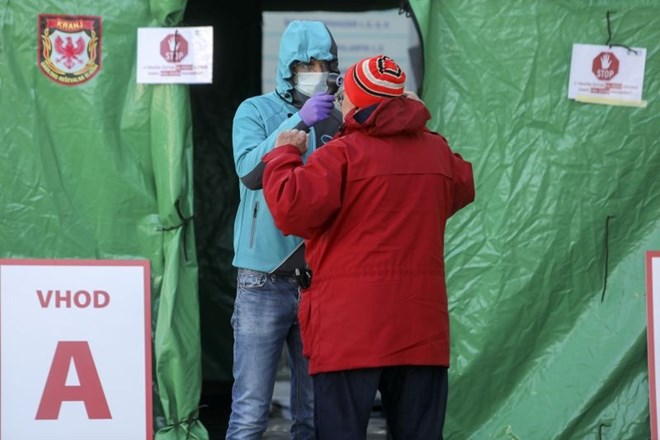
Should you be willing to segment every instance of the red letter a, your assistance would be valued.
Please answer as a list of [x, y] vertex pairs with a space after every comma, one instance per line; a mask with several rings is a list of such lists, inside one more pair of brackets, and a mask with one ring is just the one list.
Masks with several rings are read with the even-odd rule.
[[[111, 419], [111, 415], [93, 359], [89, 345], [87, 341], [59, 341], [57, 347], [35, 420], [51, 420], [58, 419], [62, 401], [81, 401], [85, 403], [87, 414], [90, 419]], [[72, 360], [74, 362], [79, 382], [79, 386], [66, 386], [66, 380]]]

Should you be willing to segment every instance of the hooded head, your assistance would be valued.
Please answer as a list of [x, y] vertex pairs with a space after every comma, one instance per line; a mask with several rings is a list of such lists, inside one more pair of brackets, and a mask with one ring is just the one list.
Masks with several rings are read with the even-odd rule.
[[331, 72], [339, 73], [336, 44], [329, 30], [324, 23], [317, 21], [303, 21], [297, 20], [290, 22], [281, 37], [278, 66], [276, 78], [277, 84], [277, 92], [288, 101], [292, 101], [292, 91], [294, 87], [292, 79], [293, 75], [292, 69], [295, 62], [310, 63], [312, 58], [321, 61], [328, 61]]
[[361, 108], [365, 108], [381, 101], [386, 98], [392, 98], [402, 96], [404, 91], [404, 86], [406, 77], [405, 73], [395, 61], [388, 57], [383, 55], [363, 59], [349, 67], [344, 78], [344, 92], [354, 106]]

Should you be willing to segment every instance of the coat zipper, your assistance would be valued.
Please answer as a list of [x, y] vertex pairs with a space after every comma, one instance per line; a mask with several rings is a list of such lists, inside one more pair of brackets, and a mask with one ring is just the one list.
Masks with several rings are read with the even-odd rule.
[[256, 224], [258, 209], [258, 201], [255, 201], [253, 211], [252, 222], [250, 234], [249, 247], [252, 248], [254, 247], [254, 242], [256, 230]]

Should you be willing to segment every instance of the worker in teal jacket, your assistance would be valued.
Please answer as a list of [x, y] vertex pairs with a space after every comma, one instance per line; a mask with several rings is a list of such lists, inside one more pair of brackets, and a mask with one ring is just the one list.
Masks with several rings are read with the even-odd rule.
[[308, 365], [302, 354], [300, 332], [297, 316], [300, 283], [305, 283], [304, 243], [299, 237], [283, 235], [276, 227], [264, 199], [261, 184], [263, 169], [262, 157], [274, 148], [276, 136], [284, 130], [298, 128], [309, 132], [308, 156], [337, 132], [341, 124], [341, 114], [334, 104], [334, 79], [339, 72], [336, 44], [328, 28], [322, 22], [306, 21], [292, 21], [281, 36], [276, 90], [245, 100], [238, 108], [234, 118], [233, 133], [233, 149], [236, 171], [240, 180], [240, 202], [235, 220], [233, 265], [238, 269], [237, 291], [232, 322], [234, 333], [232, 411], [226, 439], [260, 439], [268, 424], [268, 418], [277, 369], [283, 348], [286, 343], [291, 374], [291, 439], [314, 439], [312, 381], [308, 374]]

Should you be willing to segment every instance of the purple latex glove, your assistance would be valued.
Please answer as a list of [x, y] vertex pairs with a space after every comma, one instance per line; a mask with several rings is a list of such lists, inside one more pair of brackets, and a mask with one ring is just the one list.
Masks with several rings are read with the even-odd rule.
[[323, 120], [329, 117], [334, 107], [334, 95], [322, 93], [318, 93], [309, 98], [303, 105], [299, 112], [299, 114], [304, 124], [310, 127]]

